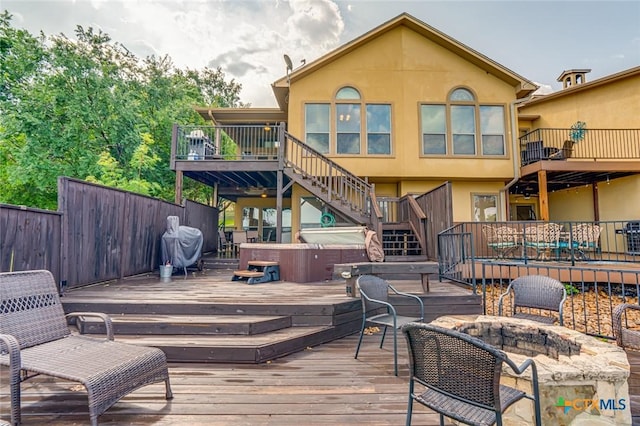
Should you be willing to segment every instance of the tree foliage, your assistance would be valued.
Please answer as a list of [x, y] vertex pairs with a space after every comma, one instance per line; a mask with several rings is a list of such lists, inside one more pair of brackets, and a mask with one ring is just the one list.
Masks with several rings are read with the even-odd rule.
[[[233, 107], [242, 105], [239, 100], [241, 85], [232, 80], [228, 83], [221, 69], [183, 70], [176, 68], [168, 56], [138, 58], [104, 32], [78, 26], [73, 39], [60, 35], [47, 37], [43, 34], [35, 36], [24, 30], [11, 27], [11, 15], [6, 11], [0, 15], [0, 186], [0, 202], [53, 209], [57, 206], [57, 176], [70, 176], [170, 200], [174, 197], [174, 173], [168, 169], [173, 123], [199, 124], [203, 119], [193, 110], [194, 105]], [[211, 192], [194, 182], [185, 182], [185, 195], [204, 202]]]

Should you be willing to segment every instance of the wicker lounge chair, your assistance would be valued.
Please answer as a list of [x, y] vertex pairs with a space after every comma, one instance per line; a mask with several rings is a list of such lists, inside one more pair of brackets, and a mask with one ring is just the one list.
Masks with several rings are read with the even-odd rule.
[[506, 304], [507, 296], [512, 292], [510, 313], [512, 317], [527, 319], [549, 324], [555, 323], [555, 317], [550, 315], [543, 315], [543, 312], [551, 313], [557, 311], [559, 324], [563, 326], [563, 305], [567, 297], [565, 288], [563, 284], [557, 280], [546, 276], [536, 275], [529, 275], [514, 279], [509, 285], [504, 293], [500, 296], [498, 304], [499, 315], [503, 315], [503, 304]]
[[[7, 273], [0, 273], [0, 365], [9, 367], [12, 424], [16, 425], [21, 422], [20, 383], [38, 373], [81, 383], [87, 390], [91, 425], [97, 425], [99, 416], [124, 396], [145, 385], [161, 381], [165, 382], [167, 400], [172, 398], [165, 353], [161, 350], [113, 341], [113, 328], [110, 318], [104, 314], [86, 313], [64, 314], [55, 282], [50, 272], [42, 270]], [[107, 338], [103, 339], [71, 334], [66, 319], [79, 316], [98, 316], [105, 321]]]
[[[355, 358], [357, 359], [359, 351], [365, 331], [366, 324], [380, 325], [384, 327], [380, 345], [382, 349], [387, 329], [389, 327], [393, 328], [394, 360], [394, 371], [396, 376], [398, 375], [397, 354], [397, 330], [409, 322], [418, 322], [424, 320], [424, 306], [422, 301], [418, 296], [406, 293], [399, 292], [384, 279], [370, 275], [360, 275], [356, 281], [356, 285], [360, 293], [363, 311], [362, 316], [362, 325], [359, 340], [355, 354]], [[420, 317], [410, 317], [398, 315], [395, 308], [389, 301], [389, 290], [398, 295], [414, 301], [417, 308], [419, 306], [420, 313]]]
[[[523, 398], [534, 400], [535, 425], [541, 425], [541, 419], [537, 370], [533, 359], [527, 359], [519, 366], [509, 359], [505, 353], [479, 339], [455, 330], [446, 329], [429, 324], [410, 323], [402, 327], [402, 331], [406, 338], [410, 363], [409, 399], [406, 421], [406, 425], [411, 425], [411, 421], [414, 401], [426, 406], [440, 414], [440, 424], [444, 426], [444, 416], [471, 425], [502, 425], [502, 413], [514, 403]], [[502, 363], [508, 365], [518, 376], [531, 367], [532, 387], [531, 393], [526, 393], [517, 389], [501, 384]]]
[[635, 310], [640, 311], [640, 305], [625, 303], [615, 307], [613, 311], [613, 323], [612, 323], [614, 335], [618, 346], [624, 349], [631, 349], [636, 351], [640, 351], [640, 330], [633, 330], [628, 328], [627, 324], [626, 311], [629, 310]]

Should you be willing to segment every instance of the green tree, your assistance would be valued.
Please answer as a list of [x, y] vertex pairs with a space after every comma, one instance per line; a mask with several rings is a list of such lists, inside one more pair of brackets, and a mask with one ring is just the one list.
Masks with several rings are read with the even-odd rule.
[[[39, 37], [11, 27], [11, 16], [5, 11], [0, 17], [0, 137], [0, 202], [55, 209], [57, 204], [57, 178], [61, 175], [83, 179], [170, 200], [174, 197], [174, 173], [168, 169], [172, 124], [177, 123], [202, 123], [202, 119], [193, 109], [194, 105], [221, 106], [242, 106], [239, 100], [241, 85], [233, 81], [227, 83], [221, 69], [183, 70], [175, 68], [169, 56], [140, 59], [103, 32], [77, 26], [75, 41], [61, 35], [46, 38], [42, 33]], [[186, 181], [185, 194], [199, 201], [207, 201], [211, 191], [196, 182]]]

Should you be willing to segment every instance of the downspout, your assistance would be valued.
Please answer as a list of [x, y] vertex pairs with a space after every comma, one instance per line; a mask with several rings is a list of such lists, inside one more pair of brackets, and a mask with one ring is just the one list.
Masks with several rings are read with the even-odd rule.
[[520, 152], [520, 148], [518, 144], [519, 139], [518, 136], [518, 131], [516, 117], [516, 105], [525, 102], [531, 98], [531, 95], [524, 98], [519, 98], [509, 103], [511, 123], [512, 145], [513, 166], [514, 174], [514, 178], [509, 182], [500, 191], [504, 209], [503, 211], [507, 212], [508, 198], [508, 192], [511, 186], [513, 186], [520, 178], [520, 159], [518, 153]]

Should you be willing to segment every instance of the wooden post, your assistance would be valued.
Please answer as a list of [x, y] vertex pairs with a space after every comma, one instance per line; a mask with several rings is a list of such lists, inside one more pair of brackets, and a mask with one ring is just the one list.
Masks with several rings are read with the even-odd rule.
[[539, 197], [540, 219], [543, 221], [549, 221], [549, 207], [547, 187], [547, 175], [545, 170], [539, 170], [538, 173], [538, 193]]
[[182, 200], [182, 194], [183, 176], [183, 172], [180, 170], [176, 170], [175, 191], [175, 204], [180, 204], [181, 206]]

